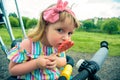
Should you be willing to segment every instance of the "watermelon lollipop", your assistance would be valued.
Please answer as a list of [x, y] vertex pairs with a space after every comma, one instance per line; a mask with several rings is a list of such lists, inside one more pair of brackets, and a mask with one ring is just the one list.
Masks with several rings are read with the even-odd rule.
[[57, 50], [58, 54], [59, 53], [63, 51], [65, 51], [70, 48], [74, 45], [74, 42], [69, 40], [64, 41], [61, 45], [60, 44]]

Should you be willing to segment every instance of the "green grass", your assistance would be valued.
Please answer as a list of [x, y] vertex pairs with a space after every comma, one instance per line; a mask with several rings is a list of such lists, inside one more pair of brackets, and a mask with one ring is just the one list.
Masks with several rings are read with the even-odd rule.
[[[4, 44], [8, 46], [11, 45], [12, 40], [11, 39], [9, 34], [6, 28], [0, 28], [0, 36], [1, 36], [4, 43]], [[13, 28], [12, 30], [13, 32], [13, 36], [16, 38], [14, 39], [23, 38], [23, 36], [21, 28]]]
[[[72, 41], [73, 40], [75, 44], [70, 50], [77, 52], [92, 54], [94, 54], [100, 47], [100, 42], [106, 40], [104, 41], [108, 41], [109, 45], [109, 56], [120, 56], [120, 35], [116, 34], [117, 35], [111, 35], [100, 33], [95, 33], [85, 32], [81, 31], [83, 32], [75, 32], [72, 37]], [[2, 38], [5, 44], [5, 45], [10, 46], [11, 42], [11, 40], [7, 31], [5, 28], [0, 28], [0, 35]], [[22, 38], [23, 36], [22, 32], [20, 28], [13, 28], [13, 33], [15, 37], [15, 39]]]
[[109, 56], [120, 56], [120, 49], [119, 51], [120, 47], [120, 35], [110, 35], [101, 33], [97, 33], [83, 32], [75, 32], [72, 37], [72, 39], [75, 43], [75, 45], [70, 49], [76, 52], [89, 53], [93, 54], [94, 53], [100, 48], [100, 42], [103, 41], [107, 41], [109, 44]]

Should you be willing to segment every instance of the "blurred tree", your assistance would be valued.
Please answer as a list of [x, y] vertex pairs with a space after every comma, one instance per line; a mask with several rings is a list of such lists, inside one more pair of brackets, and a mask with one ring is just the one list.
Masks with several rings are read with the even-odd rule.
[[22, 18], [25, 29], [26, 29], [26, 25], [28, 20], [31, 20], [27, 17], [25, 17], [23, 16]]
[[34, 19], [29, 19], [26, 24], [26, 28], [30, 28], [36, 26], [38, 21], [37, 19], [33, 18]]
[[9, 16], [10, 18], [10, 16], [15, 17], [17, 18], [17, 14], [14, 12], [15, 13], [10, 13]]
[[119, 23], [120, 21], [116, 18], [113, 18], [105, 20], [103, 24], [102, 25], [101, 29], [105, 32], [109, 33], [107, 34], [112, 34], [118, 31]]
[[12, 16], [10, 16], [9, 19], [10, 19], [10, 23], [12, 27], [19, 27], [19, 23], [18, 19]]
[[93, 20], [87, 20], [83, 21], [83, 27], [86, 31], [90, 31], [91, 29], [95, 28], [95, 24], [94, 24]]

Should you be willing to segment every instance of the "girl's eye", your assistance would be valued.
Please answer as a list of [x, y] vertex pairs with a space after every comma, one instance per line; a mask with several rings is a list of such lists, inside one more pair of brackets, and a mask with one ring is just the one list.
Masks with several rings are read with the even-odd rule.
[[63, 32], [63, 30], [61, 29], [57, 29], [58, 32]]
[[74, 33], [71, 32], [69, 32], [68, 35], [70, 36]]

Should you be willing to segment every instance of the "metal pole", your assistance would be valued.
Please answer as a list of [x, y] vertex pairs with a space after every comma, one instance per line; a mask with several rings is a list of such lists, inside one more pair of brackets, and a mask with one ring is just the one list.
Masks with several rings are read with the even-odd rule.
[[17, 2], [17, 0], [15, 0], [16, 7], [17, 11], [19, 17], [22, 30], [24, 37], [27, 38], [25, 31], [24, 25], [22, 19], [22, 18], [20, 14]]
[[4, 44], [2, 39], [0, 35], [0, 44], [3, 51], [7, 54], [8, 53], [8, 49], [7, 48]]
[[2, 11], [4, 15], [3, 19], [4, 19], [6, 27], [12, 41], [15, 40], [14, 36], [13, 35], [10, 22], [8, 17], [7, 10], [5, 8], [4, 0], [1, 0], [1, 6], [0, 6]]

